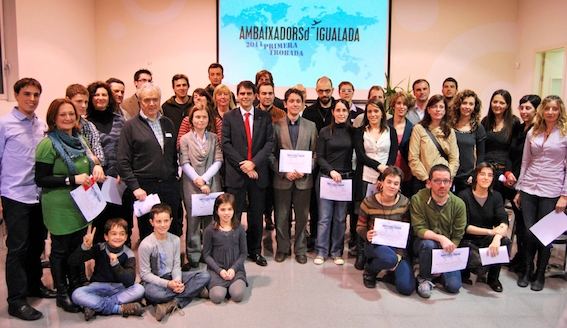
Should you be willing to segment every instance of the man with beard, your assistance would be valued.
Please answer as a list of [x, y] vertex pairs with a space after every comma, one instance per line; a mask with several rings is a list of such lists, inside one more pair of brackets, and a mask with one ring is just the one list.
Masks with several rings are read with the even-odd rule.
[[190, 84], [187, 76], [183, 74], [175, 74], [172, 79], [172, 86], [174, 95], [162, 104], [162, 111], [165, 116], [172, 120], [176, 132], [178, 133], [183, 118], [187, 116], [192, 105], [192, 97], [188, 95]]
[[[318, 134], [323, 127], [327, 126], [332, 122], [333, 118], [331, 109], [335, 105], [335, 100], [332, 96], [333, 92], [332, 80], [325, 76], [324, 76], [317, 80], [316, 89], [318, 96], [317, 102], [305, 109], [302, 117], [315, 123]], [[314, 239], [317, 234], [318, 211], [317, 200], [317, 196], [315, 192], [316, 188], [312, 188], [310, 208], [310, 237], [308, 237], [308, 249], [312, 250], [314, 246]], [[316, 177], [319, 171], [319, 167], [317, 165], [313, 171], [313, 176]]]
[[453, 78], [452, 77], [448, 77], [448, 78], [444, 80], [442, 87], [442, 93], [447, 103], [448, 108], [452, 107], [455, 95], [458, 93], [458, 85], [457, 81]]
[[414, 82], [412, 87], [414, 95], [416, 99], [415, 103], [415, 107], [408, 110], [406, 117], [414, 126], [423, 119], [425, 112], [426, 107], [430, 92], [430, 87], [428, 81], [424, 79], [419, 79]]

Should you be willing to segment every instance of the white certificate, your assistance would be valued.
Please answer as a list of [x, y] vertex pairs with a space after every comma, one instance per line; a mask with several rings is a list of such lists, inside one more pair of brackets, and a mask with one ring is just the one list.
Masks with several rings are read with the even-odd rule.
[[366, 192], [366, 197], [370, 196], [378, 192], [378, 190], [376, 188], [376, 184], [368, 184]]
[[509, 263], [509, 258], [507, 246], [500, 246], [498, 251], [498, 255], [494, 257], [490, 256], [488, 252], [488, 248], [479, 248], [479, 251], [481, 259], [482, 265], [485, 266], [493, 264], [505, 263]]
[[432, 249], [432, 262], [431, 273], [433, 274], [449, 272], [462, 270], [466, 268], [468, 260], [469, 252], [468, 246], [463, 248], [456, 248], [452, 253], [448, 253], [442, 249]]
[[279, 166], [279, 172], [292, 172], [296, 171], [300, 173], [311, 174], [312, 170], [313, 156], [311, 151], [299, 150], [290, 150], [280, 149]]
[[567, 215], [563, 212], [558, 213], [554, 210], [545, 216], [530, 228], [533, 234], [540, 240], [543, 245], [548, 245], [567, 230]]
[[406, 222], [395, 221], [376, 218], [374, 224], [374, 230], [378, 233], [372, 238], [372, 243], [387, 246], [406, 249], [409, 232], [410, 224]]
[[144, 201], [135, 201], [133, 205], [134, 214], [138, 217], [142, 216], [150, 212], [151, 209], [153, 205], [161, 203], [161, 201], [158, 195], [156, 194], [149, 194]]
[[333, 179], [329, 178], [321, 177], [320, 182], [320, 197], [323, 199], [338, 201], [352, 201], [352, 180], [343, 179], [340, 183], [335, 182]]
[[85, 187], [81, 185], [75, 189], [70, 192], [71, 195], [87, 222], [89, 222], [96, 218], [106, 207], [106, 202], [103, 197], [100, 189], [97, 183], [94, 183], [94, 179], [90, 178], [93, 183], [90, 187]]
[[103, 184], [101, 190], [103, 196], [106, 202], [113, 203], [113, 204], [122, 205], [122, 196], [127, 187], [123, 181], [119, 184], [116, 182], [119, 181], [115, 178], [107, 175], [107, 178]]
[[208, 216], [213, 214], [214, 205], [216, 198], [224, 192], [215, 192], [208, 195], [204, 194], [191, 194], [191, 216], [195, 217], [200, 216]]

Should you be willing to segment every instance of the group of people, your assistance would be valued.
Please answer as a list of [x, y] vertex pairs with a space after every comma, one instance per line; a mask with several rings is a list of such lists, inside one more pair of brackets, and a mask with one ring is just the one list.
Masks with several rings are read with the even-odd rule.
[[[413, 82], [412, 93], [400, 91], [385, 99], [384, 88], [371, 87], [364, 111], [353, 103], [354, 85], [347, 81], [339, 83], [339, 99], [335, 99], [332, 80], [325, 76], [316, 81], [317, 101], [306, 107], [306, 91], [301, 84], [286, 91], [283, 101], [275, 97], [272, 73], [264, 70], [256, 73], [256, 81], [242, 81], [236, 87], [236, 97], [223, 82], [223, 67], [216, 62], [209, 67], [210, 84], [189, 94], [189, 78], [181, 73], [171, 78], [174, 95], [161, 105], [161, 89], [152, 82], [152, 73], [144, 68], [133, 75], [137, 93], [124, 100], [124, 83], [116, 78], [68, 87], [65, 98], [55, 99], [48, 108], [46, 124], [35, 114], [42, 88], [35, 78], [20, 79], [13, 88], [18, 106], [0, 118], [1, 197], [8, 230], [6, 273], [9, 314], [24, 320], [37, 320], [43, 315], [27, 303], [26, 296], [57, 298], [57, 306], [68, 312], [84, 312], [86, 321], [101, 314], [142, 315], [141, 297], [154, 304], [158, 321], [198, 295], [219, 304], [226, 298], [241, 302], [247, 285], [244, 263], [246, 258], [263, 267], [268, 264], [262, 253], [262, 229], [275, 229], [276, 241], [275, 262], [282, 262], [293, 253], [298, 264], [306, 264], [308, 251], [315, 250], [314, 264], [322, 266], [328, 257], [337, 265], [343, 265], [346, 218], [350, 216], [351, 250], [366, 287], [374, 288], [380, 271], [392, 278], [399, 293], [427, 298], [438, 280], [450, 294], [458, 292], [463, 283], [472, 283], [471, 272], [497, 292], [503, 292], [499, 277], [501, 265], [482, 266], [479, 249], [488, 248], [489, 255], [496, 256], [503, 246], [510, 246], [504, 201], [511, 200], [517, 224], [518, 251], [509, 268], [519, 273], [518, 286], [542, 291], [551, 247], [543, 245], [528, 229], [551, 211], [564, 211], [567, 204], [565, 161], [567, 154], [567, 113], [560, 97], [528, 95], [520, 99], [520, 120], [513, 115], [510, 92], [499, 89], [492, 95], [487, 115], [481, 122], [481, 101], [473, 90], [458, 91], [457, 81], [450, 77], [443, 82], [442, 94], [430, 96], [429, 82], [422, 79]], [[110, 177], [127, 186], [121, 205], [111, 204], [91, 223], [86, 221], [69, 193], [78, 186], [89, 187]], [[405, 248], [374, 244], [376, 218], [410, 223], [411, 229]], [[466, 270], [432, 274], [432, 249], [442, 249], [451, 254], [458, 247], [470, 248]], [[136, 263], [130, 240], [133, 223], [132, 202], [145, 200], [149, 194], [157, 194], [162, 202], [137, 219], [140, 238], [138, 253], [142, 286], [135, 283]], [[283, 151], [310, 151], [311, 171], [280, 169]], [[322, 180], [338, 184], [352, 179], [352, 201], [321, 198]], [[49, 230], [52, 243], [50, 265], [56, 292], [42, 285], [40, 256]], [[225, 192], [216, 198], [212, 216], [193, 216], [192, 195]], [[182, 264], [180, 239], [186, 212], [186, 265]], [[95, 269], [90, 281], [86, 278], [84, 261], [95, 259]], [[413, 275], [412, 257], [419, 262], [418, 276]], [[207, 270], [190, 272], [202, 262], [207, 263]], [[246, 211], [247, 230], [239, 224]], [[290, 230], [295, 220], [294, 239]]]

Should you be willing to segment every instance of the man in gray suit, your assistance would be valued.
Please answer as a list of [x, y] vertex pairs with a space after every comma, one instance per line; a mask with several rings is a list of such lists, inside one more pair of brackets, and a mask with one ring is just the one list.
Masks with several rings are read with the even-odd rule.
[[275, 174], [274, 175], [275, 214], [277, 249], [275, 262], [283, 262], [291, 250], [290, 239], [290, 212], [293, 204], [296, 222], [295, 229], [295, 239], [294, 250], [296, 261], [301, 264], [305, 264], [307, 260], [306, 253], [307, 249], [306, 226], [308, 219], [311, 190], [313, 186], [313, 179], [312, 174], [306, 174], [298, 172], [280, 172], [279, 167], [280, 150], [303, 150], [312, 152], [311, 160], [312, 170], [315, 166], [315, 151], [317, 136], [317, 131], [315, 123], [303, 118], [298, 114], [304, 109], [304, 101], [303, 94], [300, 90], [291, 88], [285, 94], [285, 105], [287, 109], [287, 116], [274, 123], [274, 150], [270, 157], [270, 165]]
[[408, 109], [406, 117], [414, 126], [418, 123], [423, 119], [426, 108], [427, 102], [429, 98], [430, 90], [430, 86], [427, 80], [423, 79], [419, 79], [414, 82], [412, 87], [413, 93], [416, 99], [414, 108]]

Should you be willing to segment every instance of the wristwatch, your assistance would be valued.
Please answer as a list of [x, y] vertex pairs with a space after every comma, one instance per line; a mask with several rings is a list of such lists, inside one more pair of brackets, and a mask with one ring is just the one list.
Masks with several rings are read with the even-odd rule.
[[65, 184], [68, 186], [70, 186], [70, 181], [69, 177], [66, 177], [65, 180]]

